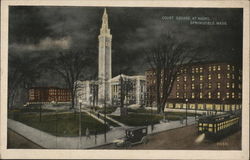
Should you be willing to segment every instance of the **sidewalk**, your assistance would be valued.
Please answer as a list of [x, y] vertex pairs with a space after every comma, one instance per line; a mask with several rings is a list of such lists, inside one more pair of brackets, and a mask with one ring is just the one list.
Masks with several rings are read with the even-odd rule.
[[[111, 129], [106, 135], [106, 142], [105, 141], [105, 135], [101, 134], [97, 135], [96, 140], [96, 144], [95, 141], [95, 137], [96, 136], [92, 135], [88, 138], [84, 136], [80, 137], [57, 137], [47, 133], [34, 128], [28, 126], [24, 124], [14, 120], [8, 119], [8, 128], [9, 128], [37, 144], [45, 148], [54, 149], [79, 149], [90, 148], [101, 145], [112, 143], [115, 139], [120, 138], [125, 136], [125, 129], [129, 127], [116, 127]], [[148, 126], [148, 132], [149, 134], [154, 133], [156, 133], [167, 130], [181, 127], [185, 126], [185, 121], [182, 125], [179, 121], [170, 121], [172, 122], [158, 124], [154, 125], [154, 128], [152, 132], [151, 127], [152, 126]], [[195, 122], [194, 118], [189, 117], [188, 120], [188, 125], [194, 124]]]

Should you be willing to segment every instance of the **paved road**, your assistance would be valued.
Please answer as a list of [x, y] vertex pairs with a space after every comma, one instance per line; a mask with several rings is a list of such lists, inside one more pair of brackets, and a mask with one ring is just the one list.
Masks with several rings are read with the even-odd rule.
[[[241, 131], [239, 131], [217, 142], [215, 142], [205, 139], [200, 143], [199, 144], [195, 143], [195, 141], [199, 135], [198, 136], [196, 124], [191, 126], [189, 126], [162, 132], [149, 136], [149, 142], [146, 144], [142, 144], [131, 147], [130, 149], [157, 149], [161, 150], [165, 149], [188, 150], [240, 150], [241, 148]], [[99, 149], [119, 149], [112, 145], [104, 145], [106, 146], [101, 146], [97, 148]]]
[[8, 137], [7, 138], [8, 142], [7, 140], [7, 148], [13, 148], [11, 149], [15, 148], [30, 149], [41, 149], [42, 147], [29, 140], [21, 135], [17, 133], [10, 129], [8, 129], [7, 134]]

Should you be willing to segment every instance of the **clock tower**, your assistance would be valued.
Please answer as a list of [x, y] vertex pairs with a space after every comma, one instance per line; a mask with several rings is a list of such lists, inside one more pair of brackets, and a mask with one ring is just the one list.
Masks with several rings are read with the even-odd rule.
[[112, 35], [110, 34], [110, 30], [108, 26], [108, 15], [105, 7], [104, 12], [102, 18], [102, 25], [100, 30], [100, 34], [98, 37], [99, 42], [99, 46], [98, 69], [99, 88], [98, 95], [98, 100], [100, 105], [102, 105], [104, 101], [105, 99], [106, 101], [106, 103], [111, 103], [111, 87], [110, 80], [112, 77], [112, 72], [111, 65], [112, 67], [111, 55], [111, 51]]

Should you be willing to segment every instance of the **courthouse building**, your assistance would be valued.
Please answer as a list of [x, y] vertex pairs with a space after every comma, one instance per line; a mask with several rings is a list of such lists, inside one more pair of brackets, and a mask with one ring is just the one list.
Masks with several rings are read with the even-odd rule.
[[[199, 63], [180, 66], [179, 67], [176, 79], [170, 95], [167, 102], [166, 107], [169, 108], [185, 109], [188, 105], [188, 109], [209, 110], [226, 111], [237, 110], [241, 108], [242, 100], [242, 69], [238, 66], [233, 64], [225, 63], [207, 63], [209, 62], [200, 64]], [[156, 86], [155, 72], [152, 70], [147, 70], [146, 73], [148, 105], [152, 105], [156, 98], [156, 94], [155, 90]]]

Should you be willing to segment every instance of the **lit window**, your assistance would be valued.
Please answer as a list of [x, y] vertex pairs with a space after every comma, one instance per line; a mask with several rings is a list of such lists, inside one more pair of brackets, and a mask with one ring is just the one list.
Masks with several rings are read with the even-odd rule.
[[239, 85], [239, 89], [241, 89], [242, 88], [240, 83]]
[[230, 98], [230, 95], [228, 91], [226, 94], [226, 98]]
[[238, 98], [241, 98], [241, 93], [238, 93]]
[[187, 98], [187, 94], [185, 92], [184, 94], [184, 98]]
[[184, 80], [186, 83], [187, 79], [187, 76], [184, 76]]
[[209, 71], [213, 70], [212, 69], [211, 65], [210, 67], [209, 65]]
[[192, 99], [196, 98], [195, 97], [195, 95], [192, 91]]
[[240, 75], [238, 79], [241, 80], [241, 76]]
[[192, 69], [192, 73], [196, 72], [195, 71], [193, 67]]
[[200, 99], [204, 98], [203, 97], [202, 93], [201, 91], [199, 95]]
[[232, 75], [232, 79], [235, 79], [235, 77], [233, 73]]
[[235, 88], [235, 84], [233, 82], [232, 84], [232, 88]]
[[217, 92], [217, 98], [220, 98], [220, 92]]
[[232, 65], [232, 71], [236, 70], [235, 69], [234, 65], [233, 67]]
[[176, 98], [179, 98], [179, 92], [176, 93]]
[[232, 98], [235, 98], [235, 94], [236, 93], [232, 92]]
[[221, 74], [217, 74], [218, 79], [221, 79]]
[[203, 71], [203, 68], [201, 66], [200, 68], [200, 73], [204, 72]]
[[187, 73], [187, 69], [185, 67], [184, 72], [185, 73]]
[[177, 75], [177, 81], [181, 80], [180, 79], [179, 75], [178, 77]]
[[212, 84], [210, 83], [208, 83], [208, 88], [212, 89], [210, 88], [212, 88]]
[[211, 80], [211, 74], [209, 74], [208, 77], [209, 80]]
[[227, 65], [227, 70], [230, 70], [230, 65]]
[[200, 79], [202, 82], [203, 78], [203, 75], [200, 75]]
[[230, 83], [228, 82], [227, 81], [226, 88], [230, 88]]
[[211, 99], [211, 92], [208, 92], [208, 98]]
[[217, 70], [221, 70], [221, 66], [219, 65], [218, 64]]
[[194, 75], [192, 75], [192, 81], [196, 80], [195, 79]]
[[201, 82], [200, 84], [200, 89], [204, 88], [203, 87], [203, 84]]
[[194, 89], [195, 89], [195, 87], [193, 83], [191, 88]]
[[178, 83], [176, 87], [178, 90], [180, 86]]
[[187, 85], [185, 83], [184, 85], [184, 90], [188, 89], [187, 88]]
[[199, 68], [195, 68], [197, 74], [199, 72]]
[[213, 71], [216, 71], [216, 66], [213, 66]]
[[230, 79], [230, 75], [231, 74], [227, 73], [227, 78]]
[[220, 83], [217, 83], [217, 88], [219, 89], [221, 85]]
[[181, 73], [183, 73], [183, 69], [181, 69]]

